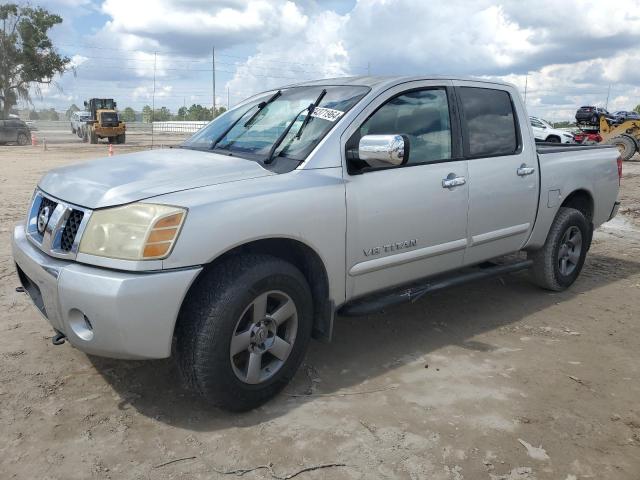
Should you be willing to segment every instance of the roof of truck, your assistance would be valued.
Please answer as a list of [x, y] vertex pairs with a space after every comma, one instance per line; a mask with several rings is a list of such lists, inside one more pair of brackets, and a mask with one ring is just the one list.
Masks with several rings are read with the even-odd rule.
[[422, 75], [418, 76], [360, 76], [340, 77], [321, 79], [297, 83], [287, 86], [303, 86], [326, 85], [349, 85], [373, 87], [382, 84], [386, 84], [390, 85], [404, 83], [411, 81], [430, 80], [459, 80], [479, 82], [509, 86], [513, 86], [509, 83], [495, 80], [469, 77], [438, 75]]

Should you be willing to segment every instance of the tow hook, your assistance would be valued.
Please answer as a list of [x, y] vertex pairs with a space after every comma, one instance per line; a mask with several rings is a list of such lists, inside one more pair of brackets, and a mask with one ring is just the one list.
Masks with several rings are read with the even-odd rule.
[[60, 345], [64, 344], [67, 338], [66, 335], [60, 332], [56, 331], [56, 335], [53, 336], [51, 341], [53, 345]]

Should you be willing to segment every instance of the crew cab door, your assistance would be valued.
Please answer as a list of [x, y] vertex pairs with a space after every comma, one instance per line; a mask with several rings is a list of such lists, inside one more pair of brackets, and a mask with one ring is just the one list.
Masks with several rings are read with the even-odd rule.
[[[467, 209], [468, 199], [467, 162], [461, 158], [461, 146], [457, 113], [451, 83], [442, 81], [404, 83], [387, 91], [371, 103], [343, 134], [345, 165], [347, 219], [346, 240], [347, 299], [461, 266], [466, 245]], [[360, 138], [372, 134], [403, 134], [409, 139], [408, 163], [399, 167], [370, 168], [356, 156]], [[443, 180], [457, 178], [457, 186], [443, 187]]]
[[523, 247], [530, 234], [534, 224], [538, 205], [539, 169], [535, 147], [528, 124], [529, 120], [514, 90], [507, 86], [477, 82], [454, 81], [460, 109], [465, 156], [468, 160], [469, 199], [468, 228], [468, 245], [463, 264], [471, 264], [516, 251]]

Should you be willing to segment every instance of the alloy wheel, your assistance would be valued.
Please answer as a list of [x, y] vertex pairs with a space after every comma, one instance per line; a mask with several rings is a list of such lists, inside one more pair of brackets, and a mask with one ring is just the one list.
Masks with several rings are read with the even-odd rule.
[[267, 381], [281, 369], [292, 351], [296, 337], [298, 325], [298, 314], [296, 306], [291, 297], [284, 292], [275, 290], [260, 294], [247, 306], [238, 320], [230, 342], [230, 358], [233, 370], [237, 378], [247, 384], [257, 384]]

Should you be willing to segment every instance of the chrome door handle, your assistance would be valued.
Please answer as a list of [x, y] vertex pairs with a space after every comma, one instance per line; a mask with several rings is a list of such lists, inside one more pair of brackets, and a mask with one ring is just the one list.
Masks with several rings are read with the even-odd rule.
[[451, 188], [459, 186], [466, 184], [466, 178], [464, 177], [456, 177], [455, 174], [449, 174], [446, 178], [442, 180], [442, 187], [445, 188]]
[[529, 167], [525, 164], [522, 164], [517, 170], [517, 175], [520, 176], [524, 176], [532, 174], [535, 172], [535, 168], [531, 167]]

